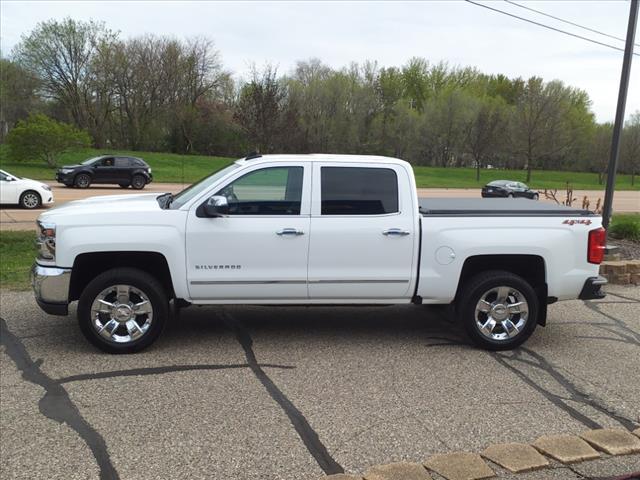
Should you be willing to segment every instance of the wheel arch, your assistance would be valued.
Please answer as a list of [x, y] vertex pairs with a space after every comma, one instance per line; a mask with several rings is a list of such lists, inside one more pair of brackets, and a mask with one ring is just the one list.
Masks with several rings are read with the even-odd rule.
[[158, 279], [170, 298], [174, 298], [175, 294], [169, 265], [164, 255], [157, 252], [133, 251], [115, 251], [113, 252], [92, 252], [79, 254], [74, 260], [70, 282], [69, 301], [79, 299], [83, 289], [93, 278], [108, 270], [121, 267], [136, 268], [148, 273]]
[[142, 175], [147, 180], [149, 180], [151, 178], [149, 174], [146, 170], [141, 167], [134, 170], [130, 173], [130, 180], [136, 175]]
[[94, 176], [94, 172], [91, 170], [87, 169], [83, 169], [73, 173], [73, 183], [75, 184], [76, 179], [79, 175], [84, 174], [88, 175], [93, 183]]
[[546, 266], [544, 258], [538, 255], [516, 254], [505, 254], [503, 255], [480, 255], [468, 257], [465, 261], [459, 279], [454, 302], [459, 299], [463, 288], [467, 282], [477, 274], [492, 270], [500, 270], [512, 273], [521, 277], [529, 283], [535, 291], [539, 301], [538, 323], [542, 326], [546, 325], [547, 305], [555, 300], [548, 297], [548, 289], [546, 281]]
[[22, 200], [25, 195], [29, 193], [33, 193], [37, 195], [40, 199], [42, 203], [43, 196], [36, 190], [32, 188], [28, 188], [19, 193], [18, 201], [21, 205]]

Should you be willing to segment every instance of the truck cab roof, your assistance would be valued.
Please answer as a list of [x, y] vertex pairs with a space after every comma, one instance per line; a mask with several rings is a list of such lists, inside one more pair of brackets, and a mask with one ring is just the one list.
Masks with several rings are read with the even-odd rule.
[[391, 157], [371, 155], [328, 154], [315, 154], [284, 154], [250, 155], [235, 162], [236, 164], [243, 165], [256, 162], [289, 161], [301, 161], [312, 162], [316, 161], [329, 162], [360, 163], [400, 164], [405, 165], [409, 165], [407, 161]]

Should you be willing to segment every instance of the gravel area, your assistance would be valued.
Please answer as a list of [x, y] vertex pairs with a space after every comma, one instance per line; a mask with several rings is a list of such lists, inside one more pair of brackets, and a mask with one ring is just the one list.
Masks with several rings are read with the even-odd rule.
[[620, 253], [621, 259], [626, 260], [635, 260], [640, 259], [640, 242], [635, 242], [630, 240], [624, 239], [619, 239], [611, 238], [607, 241], [609, 245], [613, 245], [618, 247], [618, 252]]

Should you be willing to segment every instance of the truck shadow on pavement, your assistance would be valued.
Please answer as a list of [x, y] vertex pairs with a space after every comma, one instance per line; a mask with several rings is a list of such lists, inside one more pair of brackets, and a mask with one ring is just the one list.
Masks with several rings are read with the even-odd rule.
[[182, 343], [183, 340], [197, 336], [202, 340], [222, 334], [229, 327], [224, 319], [226, 314], [230, 314], [240, 322], [255, 336], [268, 338], [270, 342], [281, 342], [284, 346], [289, 340], [302, 337], [310, 339], [333, 338], [339, 343], [360, 342], [367, 339], [378, 340], [384, 339], [401, 341], [403, 338], [420, 339], [431, 345], [439, 344], [472, 348], [461, 327], [455, 320], [449, 308], [445, 306], [368, 306], [356, 307], [350, 306], [322, 307], [230, 306], [226, 307], [189, 307], [181, 312], [180, 317], [172, 320], [163, 335], [160, 344]]

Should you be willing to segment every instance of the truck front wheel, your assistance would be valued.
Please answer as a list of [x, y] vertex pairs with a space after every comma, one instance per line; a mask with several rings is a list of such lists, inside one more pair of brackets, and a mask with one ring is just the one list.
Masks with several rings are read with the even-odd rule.
[[80, 296], [78, 307], [78, 320], [80, 328], [85, 337], [95, 346], [108, 353], [132, 353], [140, 351], [155, 341], [161, 333], [169, 315], [169, 309], [166, 292], [158, 280], [144, 271], [132, 268], [116, 268], [102, 273], [90, 282]]
[[536, 328], [538, 309], [538, 299], [533, 288], [526, 280], [519, 276], [506, 271], [488, 271], [475, 276], [468, 281], [463, 288], [457, 306], [458, 316], [473, 343], [482, 348], [495, 351], [512, 349], [520, 345], [528, 339]]

